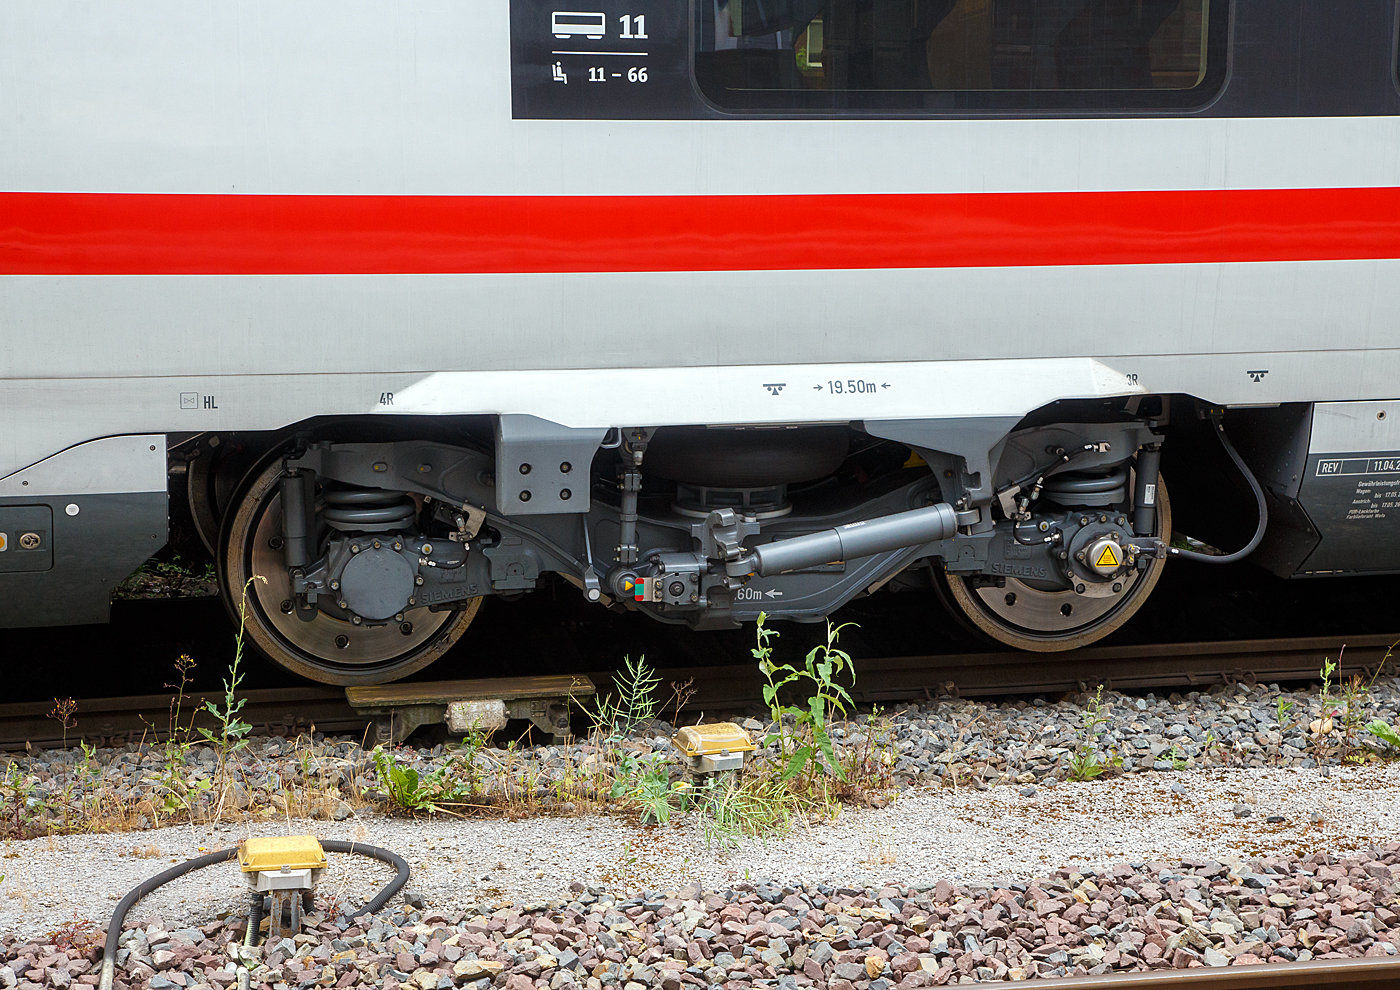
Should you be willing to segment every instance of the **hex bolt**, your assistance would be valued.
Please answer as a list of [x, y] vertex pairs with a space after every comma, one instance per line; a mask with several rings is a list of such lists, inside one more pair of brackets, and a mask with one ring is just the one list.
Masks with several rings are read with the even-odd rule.
[[1099, 518], [1100, 523], [1107, 523], [1108, 518], [1106, 514], [1101, 514]]
[[375, 539], [372, 544], [373, 548], [377, 550], [382, 548], [381, 540]]
[[395, 616], [395, 621], [400, 623], [404, 621], [404, 613], [397, 613]]
[[1049, 522], [1042, 520], [1038, 525], [1038, 529], [1042, 532], [1046, 532], [1049, 528]]
[[416, 598], [410, 597], [408, 601], [408, 605], [412, 606], [416, 604]]
[[1113, 591], [1116, 593], [1121, 592], [1123, 586], [1121, 582], [1115, 582], [1113, 585]]
[[330, 588], [333, 590], [339, 590], [340, 584], [338, 580], [332, 580], [330, 583]]
[[347, 609], [348, 605], [346, 601], [342, 600], [337, 602], [338, 607], [342, 609]]
[[433, 552], [433, 547], [431, 543], [425, 542], [422, 546], [422, 551], [421, 551], [423, 555], [431, 555]]
[[572, 464], [567, 461], [563, 461], [559, 467], [560, 473], [567, 474], [571, 472], [572, 468]]
[[532, 496], [530, 490], [522, 490], [519, 495], [519, 500], [523, 502], [529, 502]]
[[1076, 553], [1076, 559], [1083, 561], [1085, 558], [1085, 552], [1082, 550]]
[[570, 499], [572, 494], [570, 489], [565, 488], [560, 491], [559, 496], [561, 500], [566, 501]]
[[359, 544], [352, 544], [350, 548], [352, 553], [359, 553], [361, 548]]
[[522, 475], [527, 475], [531, 473], [532, 467], [530, 463], [522, 463], [519, 467], [519, 473]]
[[357, 625], [361, 625], [363, 621], [362, 617], [358, 615], [353, 615], [351, 620], [353, 624]]
[[1079, 522], [1081, 526], [1088, 525], [1090, 519], [1086, 516], [1081, 516]]
[[670, 584], [668, 590], [673, 597], [679, 597], [684, 593], [685, 589], [684, 584], [678, 580]]
[[415, 576], [415, 585], [421, 586], [424, 582], [424, 578], [420, 575]]
[[1086, 591], [1084, 583], [1080, 583], [1075, 586], [1075, 593], [1082, 594]]
[[398, 551], [402, 549], [402, 545], [401, 541], [395, 540], [392, 545], [393, 550]]

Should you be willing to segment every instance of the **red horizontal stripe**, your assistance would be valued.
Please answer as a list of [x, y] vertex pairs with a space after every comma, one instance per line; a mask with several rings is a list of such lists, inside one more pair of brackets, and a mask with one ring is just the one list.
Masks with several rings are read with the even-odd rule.
[[741, 196], [368, 196], [0, 193], [0, 274], [323, 274], [789, 270], [1240, 262], [1400, 258], [1400, 188], [1209, 191]]

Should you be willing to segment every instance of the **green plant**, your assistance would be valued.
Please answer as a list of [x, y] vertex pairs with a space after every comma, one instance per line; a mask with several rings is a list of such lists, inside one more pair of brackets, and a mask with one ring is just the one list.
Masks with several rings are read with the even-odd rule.
[[1102, 775], [1109, 769], [1121, 766], [1122, 758], [1111, 752], [1102, 756], [1098, 749], [1098, 740], [1104, 731], [1103, 726], [1109, 719], [1102, 706], [1103, 685], [1099, 685], [1093, 697], [1088, 700], [1081, 715], [1080, 738], [1071, 757], [1069, 768], [1069, 779], [1076, 781], [1089, 781]]
[[614, 800], [624, 799], [634, 802], [641, 808], [643, 821], [662, 823], [668, 822], [674, 809], [673, 802], [684, 801], [685, 791], [673, 786], [663, 758], [656, 754], [640, 758], [629, 754], [620, 765], [610, 795]]
[[1374, 718], [1365, 727], [1366, 731], [1378, 739], [1394, 753], [1400, 753], [1400, 730], [1379, 718]]
[[1293, 700], [1281, 696], [1276, 699], [1276, 721], [1281, 731], [1287, 731], [1287, 727], [1286, 723], [1295, 705]]
[[762, 839], [787, 833], [800, 809], [799, 801], [786, 781], [779, 778], [737, 773], [711, 775], [703, 786], [694, 788], [689, 798], [707, 845], [735, 846], [742, 836]]
[[[62, 748], [66, 753], [67, 747], [66, 742], [67, 732], [77, 724], [72, 715], [76, 709], [76, 701], [71, 698], [62, 699], [54, 698], [54, 708], [46, 716], [59, 722], [62, 730]], [[65, 832], [69, 827], [70, 801], [70, 782], [65, 755], [63, 763], [63, 780], [61, 784], [63, 824]]]
[[245, 642], [248, 591], [254, 581], [266, 581], [265, 577], [253, 575], [244, 586], [239, 611], [240, 621], [235, 640], [235, 652], [226, 677], [223, 682], [224, 695], [220, 705], [207, 699], [201, 708], [212, 716], [217, 724], [215, 729], [199, 727], [200, 736], [213, 747], [218, 755], [221, 773], [229, 756], [246, 746], [252, 726], [238, 716], [248, 699], [237, 697], [236, 693], [244, 677], [241, 667]]
[[186, 565], [177, 553], [170, 562], [159, 561], [153, 558], [146, 561], [113, 589], [112, 596], [115, 600], [161, 597], [171, 598], [188, 596], [193, 593], [208, 593], [203, 590], [217, 581], [217, 575], [213, 563], [206, 563], [199, 572]]
[[641, 724], [654, 718], [658, 707], [656, 690], [661, 678], [646, 663], [644, 654], [634, 662], [629, 656], [624, 657], [624, 670], [614, 676], [615, 693], [595, 698], [591, 708], [586, 703], [582, 706], [591, 723], [593, 734], [609, 742], [618, 742]]
[[[765, 740], [765, 745], [777, 744], [780, 757], [785, 764], [780, 777], [785, 780], [793, 778], [811, 766], [814, 772], [824, 772], [844, 781], [845, 770], [836, 758], [828, 729], [829, 720], [833, 713], [847, 714], [846, 704], [854, 704], [847, 690], [836, 679], [849, 674], [854, 681], [853, 660], [836, 646], [841, 631], [851, 624], [833, 626], [828, 620], [826, 642], [815, 647], [807, 654], [802, 668], [773, 662], [771, 641], [779, 636], [778, 631], [765, 628], [766, 614], [761, 612], [756, 623], [757, 644], [752, 652], [766, 681], [762, 689], [775, 727]], [[811, 692], [804, 707], [787, 705], [780, 699], [780, 692], [789, 685], [804, 683]], [[791, 718], [792, 732], [786, 725]]]
[[400, 763], [394, 755], [386, 752], [382, 746], [377, 746], [372, 754], [379, 783], [393, 804], [404, 810], [436, 813], [442, 810], [444, 805], [464, 802], [471, 795], [470, 786], [452, 778], [451, 765], [445, 765], [427, 774], [420, 774], [417, 769]]
[[1186, 760], [1178, 751], [1174, 744], [1167, 752], [1162, 755], [1171, 763], [1173, 770], [1180, 771], [1187, 769], [1188, 765]]

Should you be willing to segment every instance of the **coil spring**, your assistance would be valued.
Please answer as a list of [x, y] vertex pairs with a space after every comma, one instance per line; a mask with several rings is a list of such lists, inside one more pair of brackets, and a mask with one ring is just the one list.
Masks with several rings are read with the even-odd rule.
[[401, 528], [413, 520], [417, 512], [416, 504], [407, 494], [379, 489], [332, 489], [324, 492], [325, 508], [322, 515], [327, 525], [342, 531], [382, 531]]
[[1104, 471], [1066, 471], [1047, 478], [1044, 482], [1042, 492], [1045, 497], [1063, 506], [1103, 507], [1123, 502], [1126, 498], [1128, 475], [1126, 466], [1120, 466]]

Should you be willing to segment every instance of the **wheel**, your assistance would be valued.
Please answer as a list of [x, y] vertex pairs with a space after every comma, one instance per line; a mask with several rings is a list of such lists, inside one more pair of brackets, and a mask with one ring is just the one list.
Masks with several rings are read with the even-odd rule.
[[[1164, 560], [1154, 559], [1144, 571], [1134, 571], [1126, 578], [1124, 592], [1111, 597], [1085, 597], [1066, 589], [1043, 589], [1016, 578], [1007, 577], [1005, 587], [973, 587], [963, 576], [947, 573], [941, 574], [946, 592], [945, 601], [953, 604], [977, 631], [997, 642], [1019, 649], [1037, 652], [1060, 652], [1091, 645], [1125, 624], [1144, 603], [1161, 576]], [[1166, 487], [1158, 476], [1156, 534], [1171, 534], [1171, 512]]]
[[408, 675], [436, 661], [461, 637], [479, 610], [481, 598], [473, 599], [463, 610], [435, 612], [426, 607], [406, 609], [403, 623], [362, 627], [323, 612], [309, 623], [284, 610], [293, 596], [281, 552], [271, 545], [281, 533], [280, 490], [281, 456], [254, 469], [235, 502], [236, 510], [227, 515], [220, 541], [220, 579], [225, 600], [237, 622], [247, 586], [245, 630], [253, 645], [271, 661], [299, 675], [326, 684], [346, 686], [387, 683]]

